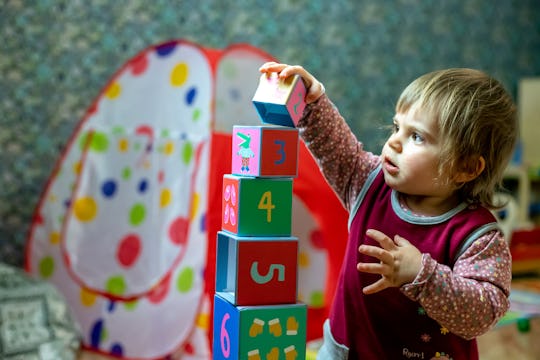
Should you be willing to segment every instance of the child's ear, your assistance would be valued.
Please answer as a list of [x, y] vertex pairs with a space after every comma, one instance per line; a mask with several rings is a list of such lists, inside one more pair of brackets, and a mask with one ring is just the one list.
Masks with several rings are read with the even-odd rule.
[[467, 163], [463, 165], [461, 170], [455, 175], [454, 180], [456, 183], [460, 184], [466, 183], [475, 179], [482, 173], [485, 168], [485, 159], [481, 156], [469, 160]]

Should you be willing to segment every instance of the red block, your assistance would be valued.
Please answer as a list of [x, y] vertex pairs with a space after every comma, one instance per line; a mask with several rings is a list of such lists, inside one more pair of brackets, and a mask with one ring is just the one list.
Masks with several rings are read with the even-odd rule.
[[297, 303], [297, 275], [298, 239], [294, 237], [240, 237], [222, 231], [218, 232], [216, 261], [216, 292], [235, 305], [257, 305], [288, 304]]

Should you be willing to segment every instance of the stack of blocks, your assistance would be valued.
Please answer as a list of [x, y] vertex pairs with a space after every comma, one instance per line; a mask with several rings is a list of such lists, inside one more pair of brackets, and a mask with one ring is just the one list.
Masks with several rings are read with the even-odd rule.
[[222, 211], [222, 228], [217, 235], [216, 260], [216, 290], [214, 301], [213, 359], [280, 360], [305, 359], [306, 349], [307, 306], [297, 301], [298, 249], [298, 239], [291, 235], [292, 201], [292, 185], [298, 171], [298, 131], [294, 128], [302, 114], [304, 107], [305, 88], [299, 76], [289, 77], [286, 81], [278, 80], [276, 74], [269, 75], [263, 74], [253, 100], [262, 122], [268, 124], [261, 126], [234, 126], [232, 136], [232, 172], [223, 176]]

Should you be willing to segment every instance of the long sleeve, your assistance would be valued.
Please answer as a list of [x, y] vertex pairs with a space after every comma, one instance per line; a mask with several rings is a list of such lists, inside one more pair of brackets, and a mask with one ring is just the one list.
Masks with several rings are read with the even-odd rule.
[[358, 141], [348, 125], [334, 105], [326, 95], [322, 95], [317, 101], [307, 106], [303, 117], [298, 124], [299, 133], [308, 148], [318, 163], [323, 174], [342, 202], [348, 210], [355, 201], [370, 172], [380, 163], [380, 157], [364, 150], [362, 143]]
[[427, 254], [423, 254], [422, 269], [414, 281], [401, 287], [402, 292], [411, 299], [418, 301], [429, 316], [439, 322], [445, 329], [466, 339], [471, 339], [488, 331], [505, 313], [509, 307], [509, 296], [511, 280], [511, 255], [507, 244], [502, 234], [497, 231], [492, 231], [479, 238], [466, 251], [456, 262], [453, 268], [438, 263]]

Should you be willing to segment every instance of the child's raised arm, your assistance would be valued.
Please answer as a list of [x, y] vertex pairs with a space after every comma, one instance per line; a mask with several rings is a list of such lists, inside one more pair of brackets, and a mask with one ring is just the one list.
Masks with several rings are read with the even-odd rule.
[[311, 103], [317, 100], [325, 91], [323, 84], [301, 66], [297, 65], [290, 65], [273, 62], [267, 62], [260, 67], [259, 71], [263, 73], [275, 72], [278, 73], [279, 78], [283, 79], [296, 74], [301, 77], [307, 90], [307, 93], [305, 99], [306, 103]]

